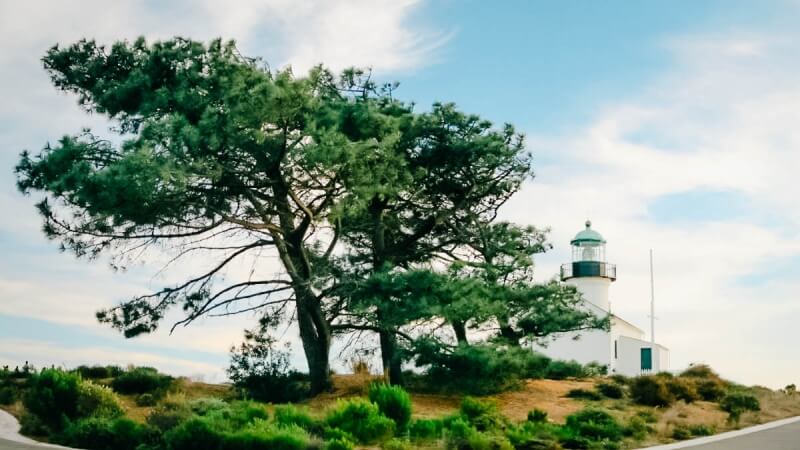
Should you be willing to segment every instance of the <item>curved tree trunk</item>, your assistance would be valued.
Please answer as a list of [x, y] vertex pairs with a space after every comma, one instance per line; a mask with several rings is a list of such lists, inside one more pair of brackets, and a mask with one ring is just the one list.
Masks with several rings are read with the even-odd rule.
[[463, 345], [469, 345], [466, 329], [465, 323], [462, 321], [455, 321], [451, 324], [455, 334], [458, 344]]
[[402, 360], [398, 351], [397, 338], [395, 334], [388, 330], [384, 330], [379, 333], [380, 339], [382, 360], [384, 375], [392, 385], [403, 385], [402, 364]]

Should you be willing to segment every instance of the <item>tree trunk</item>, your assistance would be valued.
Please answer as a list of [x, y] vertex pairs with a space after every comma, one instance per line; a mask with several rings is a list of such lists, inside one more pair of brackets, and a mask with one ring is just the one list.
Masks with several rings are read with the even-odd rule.
[[520, 345], [520, 337], [516, 331], [509, 325], [507, 319], [503, 318], [498, 318], [500, 329], [500, 333], [502, 337], [506, 340], [508, 344], [512, 346], [519, 347]]
[[319, 320], [314, 320], [321, 317], [321, 311], [314, 307], [315, 298], [313, 302], [297, 300], [298, 312], [297, 316], [301, 339], [309, 368], [309, 372], [311, 384], [311, 396], [330, 390], [332, 386], [330, 375], [329, 353], [331, 341], [331, 330], [323, 320], [322, 327]]
[[399, 354], [397, 346], [397, 338], [395, 334], [388, 330], [382, 330], [379, 334], [380, 338], [382, 362], [383, 366], [384, 374], [388, 379], [390, 384], [395, 385], [403, 385], [402, 366], [402, 360]]
[[455, 321], [451, 324], [455, 334], [458, 344], [463, 345], [469, 345], [465, 324], [463, 321]]

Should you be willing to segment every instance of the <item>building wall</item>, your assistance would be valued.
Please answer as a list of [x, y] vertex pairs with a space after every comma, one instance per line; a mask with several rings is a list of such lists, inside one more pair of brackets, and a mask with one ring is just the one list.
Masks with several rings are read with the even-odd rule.
[[534, 350], [544, 354], [554, 359], [569, 360], [574, 360], [582, 364], [586, 364], [592, 362], [597, 362], [604, 365], [611, 365], [611, 356], [609, 353], [610, 337], [610, 333], [600, 330], [592, 330], [578, 333], [561, 333], [555, 336], [554, 340], [550, 341], [547, 346], [534, 345]]
[[583, 298], [603, 311], [607, 312], [610, 310], [609, 297], [609, 290], [611, 283], [610, 279], [598, 277], [580, 277], [578, 278], [572, 278], [566, 281], [566, 283], [574, 286], [583, 294]]
[[652, 371], [649, 373], [655, 373], [669, 370], [669, 350], [657, 344], [653, 345], [651, 342], [633, 338], [626, 336], [619, 336], [617, 339], [617, 358], [615, 359], [614, 372], [628, 376], [637, 376], [642, 374], [641, 365], [641, 348], [652, 348]]

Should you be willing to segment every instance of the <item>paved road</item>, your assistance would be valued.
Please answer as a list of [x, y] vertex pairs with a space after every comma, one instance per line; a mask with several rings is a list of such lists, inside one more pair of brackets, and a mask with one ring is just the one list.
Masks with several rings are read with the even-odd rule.
[[796, 422], [790, 424], [770, 429], [759, 431], [741, 436], [710, 443], [687, 447], [687, 449], [696, 450], [800, 450], [800, 422]]

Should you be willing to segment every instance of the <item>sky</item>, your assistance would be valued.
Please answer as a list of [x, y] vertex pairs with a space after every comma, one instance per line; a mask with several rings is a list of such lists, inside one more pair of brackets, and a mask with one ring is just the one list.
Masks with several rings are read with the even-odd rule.
[[[102, 133], [108, 125], [101, 117], [87, 116], [76, 106], [76, 100], [53, 89], [39, 59], [55, 43], [66, 45], [86, 36], [107, 43], [142, 35], [151, 40], [182, 36], [200, 40], [235, 39], [244, 54], [263, 57], [272, 67], [291, 66], [299, 75], [318, 62], [336, 70], [352, 66], [371, 67], [376, 79], [401, 82], [396, 96], [416, 103], [422, 111], [435, 101], [452, 102], [497, 124], [512, 123], [526, 135], [536, 174], [502, 211], [503, 219], [549, 228], [554, 249], [537, 259], [537, 280], [548, 280], [569, 260], [569, 241], [588, 218], [606, 238], [608, 261], [617, 264], [618, 278], [611, 288], [612, 310], [649, 332], [649, 248], [655, 253], [656, 339], [670, 350], [673, 370], [703, 361], [737, 382], [779, 387], [800, 381], [800, 333], [795, 323], [800, 315], [800, 203], [797, 182], [800, 165], [800, 40], [800, 1], [763, 1], [583, 2], [437, 0], [376, 0], [104, 1], [58, 2], [0, 0], [0, 364], [67, 365], [102, 363], [153, 365], [169, 372], [212, 381], [223, 380], [229, 347], [239, 342], [252, 317], [205, 320], [193, 326], [128, 340], [94, 320], [94, 311], [160, 287], [181, 273], [161, 275], [155, 262], [114, 273], [104, 261], [77, 260], [44, 238], [34, 206], [37, 197], [17, 193], [13, 168], [22, 150], [34, 150], [87, 126]], [[297, 341], [290, 329], [285, 340]]]

